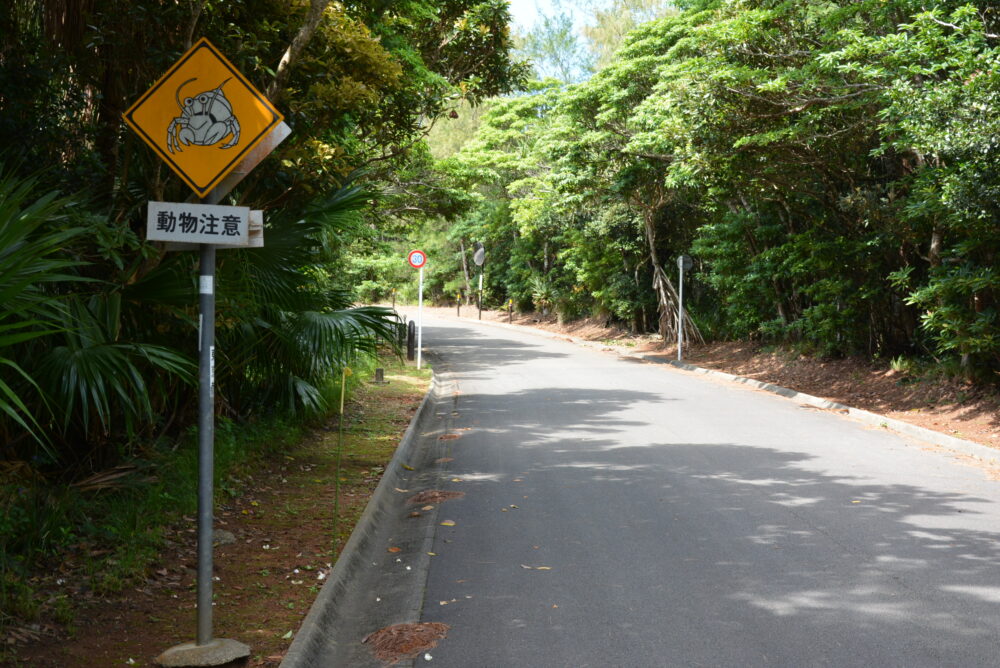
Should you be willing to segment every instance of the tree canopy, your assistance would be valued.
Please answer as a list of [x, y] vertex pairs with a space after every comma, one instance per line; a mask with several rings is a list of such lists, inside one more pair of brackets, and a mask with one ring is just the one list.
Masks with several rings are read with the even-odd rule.
[[572, 86], [538, 86], [517, 97], [493, 103], [476, 136], [440, 168], [462, 183], [478, 182], [482, 202], [453, 226], [471, 239], [505, 238], [513, 266], [492, 276], [493, 297], [523, 299], [540, 280], [555, 287], [554, 303], [566, 314], [596, 313], [677, 336], [674, 257], [689, 252], [696, 260], [690, 336], [747, 337], [796, 342], [824, 354], [928, 354], [957, 360], [964, 372], [990, 376], [1000, 368], [1000, 341], [997, 337], [997, 245], [999, 241], [996, 154], [1000, 15], [990, 2], [942, 2], [929, 9], [911, 0], [809, 2], [696, 0], [634, 26], [591, 79]]
[[0, 308], [0, 428], [8, 461], [32, 461], [40, 446], [45, 454], [36, 465], [71, 468], [79, 474], [135, 456], [140, 443], [164, 434], [177, 434], [190, 421], [197, 320], [193, 253], [173, 252], [143, 238], [146, 200], [185, 201], [187, 189], [122, 123], [121, 113], [203, 35], [282, 110], [293, 134], [232, 193], [232, 202], [266, 210], [265, 248], [223, 251], [219, 256], [217, 392], [221, 414], [238, 419], [279, 411], [321, 410], [327, 380], [354, 357], [394, 337], [394, 313], [382, 307], [353, 307], [355, 286], [347, 283], [348, 247], [372, 243], [393, 199], [380, 193], [426, 153], [422, 141], [436, 117], [462, 99], [471, 103], [516, 89], [527, 67], [510, 56], [509, 12], [504, 0], [416, 0], [401, 2], [154, 0], [13, 0], [0, 7], [0, 140], [7, 149], [0, 161], [0, 257], [7, 258], [0, 282], [5, 297]]

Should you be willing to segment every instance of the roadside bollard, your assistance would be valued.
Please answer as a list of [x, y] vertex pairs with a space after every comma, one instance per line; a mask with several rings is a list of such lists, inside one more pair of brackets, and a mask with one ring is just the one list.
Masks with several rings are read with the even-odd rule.
[[407, 358], [410, 362], [415, 360], [416, 327], [416, 322], [411, 320], [407, 326]]

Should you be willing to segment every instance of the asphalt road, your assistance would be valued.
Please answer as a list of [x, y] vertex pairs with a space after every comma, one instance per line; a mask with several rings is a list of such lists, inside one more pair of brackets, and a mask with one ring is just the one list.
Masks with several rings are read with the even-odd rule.
[[935, 448], [770, 394], [663, 366], [639, 363], [558, 340], [492, 326], [426, 319], [423, 344], [447, 392], [435, 408], [438, 429], [428, 432], [417, 487], [466, 492], [419, 519], [400, 517], [384, 540], [405, 549], [386, 564], [410, 565], [405, 577], [395, 583], [398, 598], [378, 596], [382, 620], [418, 612], [421, 620], [449, 624], [449, 637], [413, 664], [445, 667], [726, 666], [1000, 666], [1000, 485], [980, 469]]

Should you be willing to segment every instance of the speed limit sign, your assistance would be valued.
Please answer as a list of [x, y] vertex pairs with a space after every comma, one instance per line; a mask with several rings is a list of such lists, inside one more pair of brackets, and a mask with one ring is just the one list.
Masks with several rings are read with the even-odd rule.
[[426, 262], [426, 256], [424, 252], [420, 250], [412, 250], [408, 255], [408, 263], [414, 268], [419, 270], [417, 325], [417, 336], [416, 355], [417, 369], [421, 369], [422, 353], [422, 316], [423, 298], [424, 266]]
[[422, 268], [426, 262], [426, 256], [423, 251], [417, 250], [412, 250], [408, 256], [408, 261], [411, 266], [416, 269]]

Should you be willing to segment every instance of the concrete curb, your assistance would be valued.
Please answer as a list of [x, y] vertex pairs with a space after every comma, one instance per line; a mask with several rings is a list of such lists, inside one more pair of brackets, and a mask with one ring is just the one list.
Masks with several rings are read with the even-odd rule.
[[348, 587], [354, 575], [369, 559], [368, 553], [376, 527], [386, 514], [386, 509], [391, 503], [394, 489], [406, 472], [403, 465], [409, 459], [418, 440], [417, 434], [434, 415], [429, 407], [436, 399], [439, 389], [439, 382], [436, 373], [432, 378], [431, 386], [406, 430], [396, 451], [342, 552], [322, 587], [281, 663], [279, 668], [305, 668], [313, 665], [312, 661], [324, 642], [324, 629], [331, 628], [338, 615], [339, 600]]
[[[816, 407], [849, 416], [869, 426], [880, 427], [934, 445], [946, 448], [986, 462], [1000, 464], [1000, 450], [905, 422], [776, 385], [720, 371], [694, 366], [681, 361], [665, 359], [661, 356], [627, 352], [611, 347], [621, 356], [656, 364], [665, 364], [688, 371], [756, 388]], [[548, 338], [568, 341], [591, 348], [597, 347], [591, 342], [526, 326], [476, 319], [469, 322], [522, 331]]]
[[1000, 463], [1000, 451], [984, 445], [911, 424], [903, 421], [856, 408], [773, 384], [714, 370], [699, 367], [675, 360], [665, 360], [638, 353], [622, 353], [623, 356], [634, 358], [653, 363], [666, 364], [689, 371], [753, 387], [818, 408], [834, 411], [853, 418], [869, 426], [884, 428], [931, 444], [943, 447], [986, 461]]

